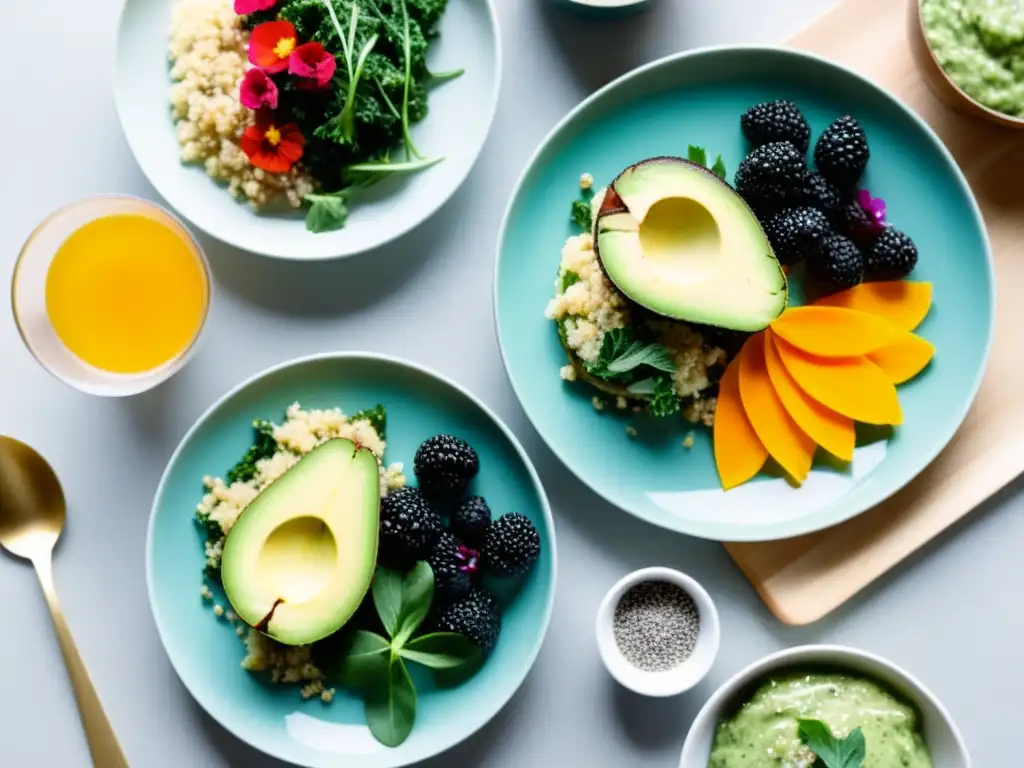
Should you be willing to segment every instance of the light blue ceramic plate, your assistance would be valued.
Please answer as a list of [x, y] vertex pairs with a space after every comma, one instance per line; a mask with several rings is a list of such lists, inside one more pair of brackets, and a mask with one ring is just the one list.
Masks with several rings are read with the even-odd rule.
[[431, 91], [429, 116], [412, 129], [416, 145], [426, 154], [446, 159], [426, 171], [383, 182], [354, 199], [345, 228], [331, 233], [313, 234], [306, 231], [301, 215], [256, 215], [248, 206], [234, 202], [200, 167], [180, 163], [176, 130], [172, 122], [168, 97], [170, 85], [167, 51], [170, 20], [174, 0], [125, 0], [118, 36], [114, 86], [116, 106], [130, 148], [149, 181], [177, 212], [212, 237], [251, 252], [289, 260], [318, 260], [351, 255], [376, 248], [404, 234], [428, 218], [453, 195], [471, 171], [493, 122], [501, 79], [501, 43], [492, 0], [451, 0], [439, 28], [440, 36], [429, 52], [430, 67], [435, 72], [464, 68], [466, 74]]
[[[993, 322], [993, 279], [989, 246], [978, 207], [954, 161], [931, 130], [890, 94], [847, 69], [810, 55], [774, 48], [729, 47], [693, 51], [656, 62], [613, 82], [581, 104], [554, 129], [531, 160], [512, 197], [499, 240], [495, 292], [497, 331], [509, 377], [524, 409], [549, 446], [578, 477], [606, 499], [642, 519], [673, 530], [717, 540], [765, 540], [799, 535], [844, 521], [887, 498], [918, 474], [950, 440], [975, 397], [988, 351]], [[906, 423], [891, 439], [863, 445], [846, 473], [818, 466], [802, 489], [792, 489], [780, 478], [761, 478], [728, 493], [720, 491], [708, 433], [698, 428], [692, 449], [681, 444], [688, 428], [681, 420], [659, 425], [646, 417], [637, 424], [639, 438], [629, 441], [623, 432], [629, 418], [594, 411], [586, 385], [562, 383], [557, 371], [566, 361], [553, 324], [543, 313], [552, 294], [561, 246], [570, 233], [569, 204], [578, 194], [579, 174], [590, 171], [602, 185], [631, 163], [657, 155], [685, 155], [689, 143], [723, 155], [731, 176], [747, 149], [738, 125], [741, 113], [756, 102], [778, 98], [792, 98], [807, 114], [816, 137], [834, 118], [850, 112], [864, 124], [873, 153], [863, 185], [887, 201], [890, 220], [917, 241], [922, 257], [912, 278], [934, 282], [934, 307], [919, 332], [937, 347], [937, 356], [925, 373], [899, 390]]]
[[[278, 366], [243, 383], [211, 407], [185, 436], [164, 474], [155, 499], [148, 533], [146, 566], [150, 599], [159, 635], [181, 680], [208, 713], [234, 735], [268, 754], [309, 768], [390, 768], [420, 761], [452, 747], [489, 721], [519, 688], [540, 649], [551, 615], [556, 579], [556, 548], [551, 513], [537, 474], [516, 439], [489, 409], [454, 383], [412, 364], [380, 356], [352, 353], [305, 358]], [[430, 687], [429, 679], [417, 679], [419, 702], [415, 727], [407, 742], [394, 750], [379, 746], [367, 730], [360, 701], [340, 689], [333, 703], [302, 702], [295, 687], [271, 687], [238, 667], [245, 649], [230, 626], [217, 620], [199, 595], [204, 561], [201, 536], [191, 517], [202, 492], [203, 474], [223, 474], [244, 452], [252, 440], [251, 422], [255, 418], [282, 419], [285, 407], [296, 400], [308, 407], [340, 407], [347, 413], [382, 402], [388, 409], [386, 461], [403, 461], [410, 474], [415, 447], [432, 434], [446, 431], [466, 438], [479, 452], [481, 470], [471, 490], [484, 496], [496, 515], [513, 510], [527, 515], [536, 525], [542, 537], [542, 556], [503, 615], [503, 629], [497, 646], [480, 672], [459, 687], [442, 690]]]

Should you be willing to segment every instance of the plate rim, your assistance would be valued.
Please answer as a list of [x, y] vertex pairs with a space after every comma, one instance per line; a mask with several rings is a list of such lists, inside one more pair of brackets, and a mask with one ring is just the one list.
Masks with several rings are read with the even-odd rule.
[[216, 724], [235, 738], [261, 753], [297, 765], [315, 768], [310, 762], [296, 763], [293, 757], [258, 745], [248, 736], [222, 723], [205, 700], [198, 696], [179, 668], [166, 640], [166, 629], [156, 608], [153, 563], [155, 544], [155, 522], [171, 473], [187, 446], [191, 445], [197, 432], [218, 412], [238, 395], [264, 380], [285, 370], [306, 364], [350, 360], [368, 361], [395, 365], [432, 378], [467, 398], [495, 425], [522, 460], [533, 485], [547, 527], [548, 543], [552, 565], [552, 583], [545, 602], [540, 633], [508, 698], [494, 708], [492, 713], [475, 727], [452, 740], [439, 750], [412, 758], [388, 759], [384, 751], [378, 768], [400, 768], [445, 753], [469, 738], [494, 719], [516, 694], [533, 668], [549, 633], [558, 581], [558, 560], [557, 535], [549, 499], [532, 460], [512, 431], [494, 411], [464, 387], [434, 369], [395, 355], [362, 351], [332, 351], [295, 357], [268, 367], [249, 376], [216, 399], [192, 424], [181, 439], [164, 467], [151, 504], [145, 542], [145, 569], [147, 596], [150, 610], [164, 654], [178, 679], [193, 699]]
[[[123, 41], [126, 13], [129, 3], [142, 0], [121, 0], [115, 32], [110, 82], [118, 123], [133, 160], [165, 205], [191, 226], [214, 240], [243, 252], [278, 261], [305, 263], [337, 261], [377, 250], [405, 236], [433, 218], [440, 210], [463, 186], [476, 167], [493, 131], [504, 80], [504, 47], [501, 27], [496, 8], [496, 0], [476, 0], [484, 4], [494, 43], [494, 77], [490, 87], [490, 97], [487, 109], [486, 127], [481, 142], [470, 158], [465, 172], [448, 194], [434, 197], [424, 216], [389, 229], [386, 237], [376, 244], [366, 247], [346, 247], [313, 256], [304, 255], [309, 249], [276, 249], [269, 247], [249, 248], [241, 246], [200, 225], [173, 204], [158, 182], [158, 176], [141, 159], [137, 148], [139, 140], [126, 127], [121, 91], [122, 69], [119, 65]], [[171, 4], [175, 0], [163, 0]]]
[[[996, 305], [994, 260], [991, 240], [978, 202], [967, 180], [952, 154], [927, 122], [888, 88], [845, 65], [817, 54], [780, 45], [725, 44], [698, 47], [662, 57], [624, 73], [582, 100], [550, 129], [526, 162], [511, 192], [502, 217], [495, 248], [495, 263], [492, 291], [494, 329], [506, 375], [522, 410], [547, 447], [578, 480], [610, 505], [656, 527], [707, 540], [737, 542], [777, 541], [821, 531], [844, 523], [879, 505], [900, 491], [921, 474], [949, 444], [961, 427], [973, 405], [988, 367], [995, 327]], [[574, 466], [548, 438], [547, 428], [528, 409], [510, 365], [501, 330], [499, 289], [507, 235], [513, 208], [540, 158], [567, 127], [608, 94], [658, 69], [670, 68], [685, 60], [708, 56], [741, 54], [775, 56], [800, 60], [851, 78], [883, 98], [910, 119], [938, 151], [968, 201], [976, 227], [982, 234], [988, 290], [987, 330], [981, 361], [967, 396], [955, 416], [952, 429], [934, 444], [934, 448], [920, 452], [913, 457], [906, 477], [891, 488], [854, 507], [854, 511], [830, 521], [807, 523], [808, 515], [772, 524], [774, 533], [764, 533], [763, 526], [747, 536], [740, 525], [727, 539], [706, 530], [710, 524], [667, 515], [656, 516], [638, 509], [622, 506], [611, 499]]]

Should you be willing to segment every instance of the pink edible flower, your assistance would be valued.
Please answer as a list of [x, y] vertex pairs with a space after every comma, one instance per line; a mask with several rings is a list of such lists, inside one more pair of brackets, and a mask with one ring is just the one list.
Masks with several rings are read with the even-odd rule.
[[872, 228], [877, 231], [884, 229], [886, 222], [886, 206], [883, 198], [873, 198], [867, 189], [860, 189], [857, 196], [857, 201], [860, 206], [867, 213], [872, 225]]
[[279, 91], [277, 85], [262, 69], [252, 68], [247, 71], [240, 85], [240, 102], [248, 109], [257, 110], [264, 106], [274, 109], [278, 107]]
[[317, 42], [308, 42], [294, 49], [290, 54], [288, 70], [290, 74], [315, 82], [317, 88], [323, 88], [327, 86], [335, 74], [336, 66], [336, 58], [326, 50], [323, 45]]
[[277, 0], [234, 0], [234, 10], [237, 15], [247, 15], [272, 8], [276, 4]]

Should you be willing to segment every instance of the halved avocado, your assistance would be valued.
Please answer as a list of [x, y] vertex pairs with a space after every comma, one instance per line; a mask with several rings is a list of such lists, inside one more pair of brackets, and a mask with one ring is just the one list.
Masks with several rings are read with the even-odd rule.
[[629, 167], [611, 184], [598, 213], [594, 246], [605, 273], [624, 295], [651, 311], [670, 318], [734, 330], [754, 332], [763, 329], [782, 313], [787, 303], [787, 280], [754, 213], [728, 184], [704, 167], [677, 157], [657, 157]]
[[285, 645], [310, 644], [339, 630], [352, 617], [370, 587], [376, 563], [380, 500], [378, 460], [371, 451], [344, 439], [332, 439], [315, 448], [261, 493], [246, 508], [225, 539], [221, 571], [224, 589], [235, 613], [247, 623]]

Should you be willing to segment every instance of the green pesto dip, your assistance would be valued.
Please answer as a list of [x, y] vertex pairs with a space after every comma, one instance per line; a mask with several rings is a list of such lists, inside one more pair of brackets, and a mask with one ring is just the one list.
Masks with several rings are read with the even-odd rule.
[[828, 724], [834, 736], [844, 739], [856, 726], [862, 729], [866, 743], [866, 757], [862, 768], [931, 768], [932, 763], [918, 728], [917, 713], [911, 706], [900, 701], [879, 684], [851, 674], [794, 672], [767, 680], [732, 718], [719, 723], [707, 768], [810, 768], [815, 760], [815, 754], [802, 744], [798, 734], [798, 719], [818, 719]]
[[1013, 117], [1024, 117], [1024, 3], [1017, 0], [921, 0], [921, 17], [929, 43], [942, 68], [959, 87], [976, 101], [994, 110]]

